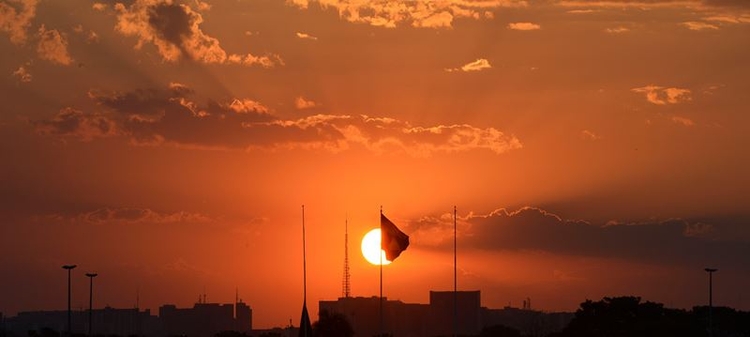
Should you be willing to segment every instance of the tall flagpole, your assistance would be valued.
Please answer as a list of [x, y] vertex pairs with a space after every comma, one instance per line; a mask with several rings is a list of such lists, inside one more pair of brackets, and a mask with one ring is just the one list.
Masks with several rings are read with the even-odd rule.
[[[302, 227], [303, 249], [303, 310], [306, 310], [306, 247], [305, 228], [304, 205], [302, 205]], [[300, 328], [303, 332], [303, 336], [307, 337], [307, 326], [301, 326], [305, 323], [301, 321]]]
[[306, 249], [305, 228], [304, 205], [302, 205], [302, 227], [303, 249], [303, 305], [306, 305]]
[[457, 230], [457, 215], [456, 217], [457, 211], [455, 204], [454, 206], [454, 212], [453, 216], [454, 220], [454, 262], [454, 302], [453, 333], [453, 337], [457, 336], [457, 328], [458, 324], [457, 319], [457, 259], [457, 234], [456, 236]]
[[383, 316], [383, 257], [382, 244], [383, 240], [382, 223], [382, 204], [380, 208], [381, 224], [381, 234], [380, 232], [381, 240], [379, 256], [380, 284], [379, 312], [380, 318], [380, 337], [384, 337]]

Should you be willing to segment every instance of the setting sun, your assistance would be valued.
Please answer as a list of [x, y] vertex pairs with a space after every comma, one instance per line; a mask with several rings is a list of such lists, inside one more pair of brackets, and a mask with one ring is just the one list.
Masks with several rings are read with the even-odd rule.
[[[381, 248], [381, 232], [380, 228], [376, 228], [371, 230], [363, 237], [361, 245], [361, 250], [364, 257], [368, 262], [374, 265], [380, 265], [382, 260], [382, 265], [387, 265], [392, 263], [385, 258], [385, 252]], [[381, 256], [378, 255], [379, 252]]]

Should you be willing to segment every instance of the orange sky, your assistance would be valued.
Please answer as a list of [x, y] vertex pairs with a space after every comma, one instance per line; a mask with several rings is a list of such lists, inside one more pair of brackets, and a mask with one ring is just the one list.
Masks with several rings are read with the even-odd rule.
[[253, 307], [255, 327], [283, 326], [298, 318], [302, 300], [300, 205], [306, 204], [308, 232], [309, 300], [332, 299], [341, 294], [344, 219], [349, 218], [353, 293], [358, 296], [377, 296], [377, 270], [359, 255], [359, 239], [378, 223], [379, 206], [411, 239], [411, 247], [385, 271], [385, 296], [409, 302], [427, 302], [429, 290], [450, 289], [452, 278], [450, 210], [457, 204], [459, 217], [459, 289], [481, 289], [483, 306], [519, 305], [527, 296], [541, 310], [574, 310], [583, 299], [632, 294], [680, 308], [705, 303], [706, 266], [716, 267], [714, 303], [750, 310], [750, 230], [748, 145], [750, 56], [750, 7], [745, 0], [613, 1], [522, 0], [379, 2], [331, 0], [250, 1], [101, 1], [5, 0], [0, 5], [0, 158], [0, 313], [65, 307], [65, 264], [79, 264], [74, 273], [74, 308], [87, 304], [85, 272], [97, 271], [95, 306], [131, 307], [139, 288], [141, 306], [155, 310], [164, 302], [189, 307], [205, 289], [209, 301], [231, 303], [235, 290]]

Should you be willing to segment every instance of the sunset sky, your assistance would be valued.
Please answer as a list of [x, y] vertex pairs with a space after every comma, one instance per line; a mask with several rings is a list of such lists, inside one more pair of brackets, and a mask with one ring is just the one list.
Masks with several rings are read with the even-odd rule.
[[314, 318], [318, 302], [341, 296], [345, 222], [348, 217], [353, 295], [378, 295], [378, 268], [365, 261], [358, 248], [363, 234], [379, 225], [379, 208], [412, 239], [410, 247], [392, 264], [384, 267], [384, 296], [406, 302], [427, 303], [430, 290], [452, 290], [452, 209], [458, 208], [458, 288], [482, 291], [482, 306], [498, 308], [530, 298], [534, 309], [574, 311], [580, 302], [605, 296], [632, 295], [684, 309], [707, 303], [708, 276], [702, 268], [714, 266], [714, 303], [750, 311], [750, 33], [750, 1], [740, 0], [484, 0], [400, 1], [308, 0], [149, 0], [109, 1], [1, 0], [0, 5], [0, 251], [0, 312], [9, 316], [21, 311], [66, 308], [66, 276], [62, 264], [73, 264], [73, 308], [88, 306], [88, 272], [96, 272], [94, 306], [133, 307], [139, 292], [141, 308], [156, 309], [165, 302], [190, 307], [205, 290], [209, 302], [233, 303], [235, 292], [254, 309], [254, 327], [297, 325], [302, 303], [301, 205], [305, 205], [307, 233], [308, 301]]

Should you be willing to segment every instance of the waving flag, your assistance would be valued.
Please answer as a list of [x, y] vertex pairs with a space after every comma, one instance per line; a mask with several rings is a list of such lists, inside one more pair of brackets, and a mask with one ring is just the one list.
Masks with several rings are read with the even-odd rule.
[[393, 262], [409, 245], [409, 237], [395, 226], [392, 222], [381, 213], [381, 249], [385, 250], [386, 260]]

